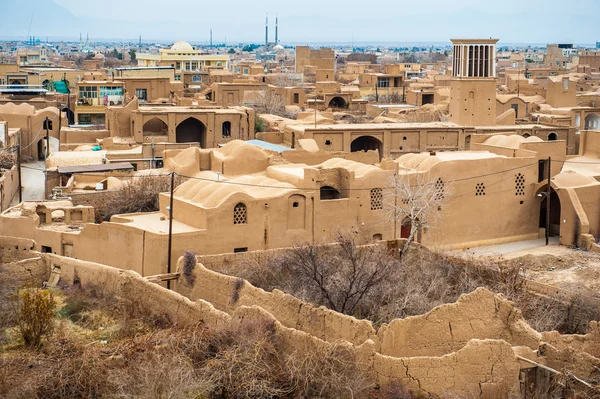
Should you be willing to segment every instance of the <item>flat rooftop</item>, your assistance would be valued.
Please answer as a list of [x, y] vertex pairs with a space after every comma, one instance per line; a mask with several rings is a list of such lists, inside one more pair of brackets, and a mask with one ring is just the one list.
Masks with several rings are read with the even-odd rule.
[[464, 128], [464, 126], [459, 125], [449, 122], [430, 122], [428, 123], [377, 123], [355, 124], [341, 124], [319, 125], [316, 128], [311, 125], [293, 125], [287, 126], [291, 129], [299, 131], [314, 130], [326, 130], [339, 131], [337, 130], [345, 131], [376, 130], [399, 129], [433, 128]]

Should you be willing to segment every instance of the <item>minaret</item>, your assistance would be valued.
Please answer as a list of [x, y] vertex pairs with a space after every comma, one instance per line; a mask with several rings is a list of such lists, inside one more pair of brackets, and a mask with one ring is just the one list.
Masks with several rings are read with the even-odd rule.
[[276, 18], [275, 35], [275, 44], [277, 45], [279, 43], [278, 38], [278, 17], [276, 13]]
[[210, 48], [214, 47], [213, 46], [213, 32], [211, 27], [210, 32]]
[[453, 49], [451, 88], [449, 109], [451, 122], [466, 126], [490, 126], [496, 124], [496, 44], [499, 39], [452, 39]]
[[265, 31], [265, 45], [268, 45], [268, 12], [266, 16]]
[[140, 34], [139, 39], [138, 50], [141, 50], [142, 43], [142, 39]]
[[82, 35], [80, 31], [79, 46], [79, 51], [83, 50], [82, 49]]

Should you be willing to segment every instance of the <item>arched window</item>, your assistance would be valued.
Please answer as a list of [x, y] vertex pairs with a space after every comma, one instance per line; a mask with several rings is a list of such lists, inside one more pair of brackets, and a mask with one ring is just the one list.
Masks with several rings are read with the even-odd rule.
[[247, 210], [246, 205], [242, 203], [238, 203], [234, 208], [233, 216], [233, 220], [234, 224], [247, 224]]
[[548, 136], [548, 140], [550, 141], [554, 141], [557, 140], [558, 136], [557, 135], [555, 132], [551, 132]]
[[342, 197], [341, 196], [340, 192], [336, 189], [330, 186], [324, 186], [320, 188], [320, 199], [323, 200], [330, 200], [339, 199]]
[[231, 122], [227, 121], [222, 123], [222, 137], [230, 137], [231, 135]]
[[202, 82], [202, 76], [200, 75], [194, 75], [192, 78], [192, 82]]

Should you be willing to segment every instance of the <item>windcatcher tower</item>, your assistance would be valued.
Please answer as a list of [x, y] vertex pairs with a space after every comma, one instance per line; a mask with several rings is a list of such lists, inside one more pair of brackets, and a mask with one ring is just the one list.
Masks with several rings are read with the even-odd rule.
[[495, 125], [496, 117], [496, 64], [495, 60], [497, 39], [451, 39], [453, 46], [453, 58], [450, 103], [450, 121], [462, 125], [475, 126], [479, 125], [484, 126]]

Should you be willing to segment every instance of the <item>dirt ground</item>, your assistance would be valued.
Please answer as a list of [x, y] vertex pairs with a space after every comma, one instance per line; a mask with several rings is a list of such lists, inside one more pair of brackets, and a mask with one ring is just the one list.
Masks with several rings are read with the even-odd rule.
[[491, 257], [521, 267], [528, 279], [560, 288], [578, 294], [596, 297], [600, 298], [600, 255], [557, 245], [540, 245], [534, 247], [501, 253], [486, 252], [479, 254], [468, 253], [469, 256], [478, 257]]

